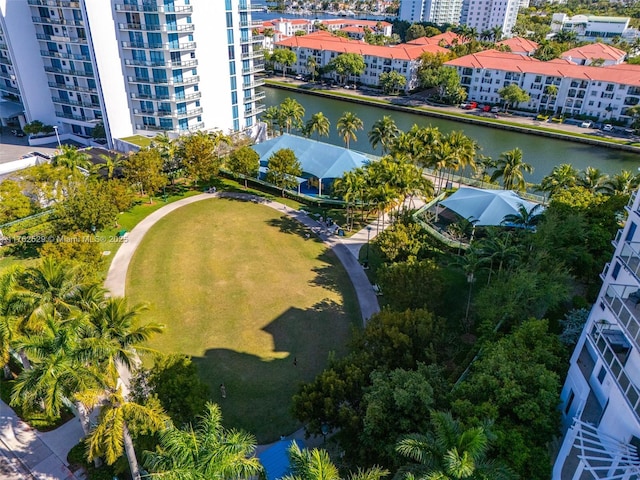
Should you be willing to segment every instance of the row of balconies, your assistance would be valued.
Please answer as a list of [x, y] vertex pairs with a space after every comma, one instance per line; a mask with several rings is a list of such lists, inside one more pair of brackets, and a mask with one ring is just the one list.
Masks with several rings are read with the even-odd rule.
[[95, 109], [100, 107], [99, 103], [84, 102], [66, 99], [57, 98], [52, 96], [52, 102], [67, 105], [77, 106]]
[[263, 63], [255, 63], [251, 66], [247, 68], [243, 68], [242, 71], [243, 74], [257, 73], [261, 72], [265, 70], [265, 64]]
[[193, 24], [182, 24], [178, 25], [174, 24], [152, 24], [130, 23], [119, 23], [119, 30], [151, 31], [162, 32], [190, 32], [194, 31], [195, 27]]
[[14, 94], [18, 94], [20, 93], [18, 88], [12, 87], [5, 84], [0, 84], [0, 91], [5, 91]]
[[145, 93], [132, 92], [129, 96], [133, 99], [148, 100], [176, 101], [186, 101], [198, 99], [201, 97], [201, 92], [195, 92], [190, 94], [182, 95], [184, 96], [168, 95], [144, 94]]
[[129, 59], [125, 59], [125, 65], [130, 66], [153, 67], [176, 68], [180, 67], [185, 68], [190, 68], [194, 67], [198, 65], [198, 61], [194, 59], [183, 61], [176, 62], [168, 61], [148, 61]]
[[243, 89], [247, 89], [259, 87], [264, 85], [265, 83], [264, 79], [259, 79], [255, 78], [253, 82], [243, 82]]
[[53, 7], [70, 8], [80, 8], [80, 3], [77, 1], [52, 0], [51, 0], [28, 0], [28, 5], [43, 6]]
[[199, 82], [200, 78], [199, 76], [195, 76], [178, 79], [172, 78], [156, 78], [140, 77], [128, 76], [127, 78], [130, 83], [139, 83], [161, 85], [177, 86], [194, 84]]
[[89, 118], [83, 115], [77, 115], [69, 113], [62, 112], [56, 111], [55, 113], [56, 117], [60, 118], [64, 118], [78, 121], [90, 123], [94, 123], [97, 120], [101, 120], [100, 116], [98, 116], [94, 118]]
[[63, 83], [49, 82], [48, 85], [53, 88], [70, 91], [82, 92], [85, 93], [97, 93], [97, 89], [83, 86], [72, 85], [68, 85]]
[[0, 78], [3, 78], [15, 81], [15, 75], [11, 73], [7, 72], [2, 72], [4, 71], [0, 70]]
[[238, 4], [238, 8], [240, 12], [261, 11], [262, 7], [255, 5], [248, 4], [246, 1], [242, 1]]
[[60, 43], [75, 43], [86, 44], [87, 42], [86, 37], [74, 37], [59, 35], [50, 35], [39, 33], [37, 33], [36, 36], [39, 40], [54, 41]]
[[58, 25], [73, 26], [84, 27], [84, 21], [80, 20], [61, 18], [41, 17], [33, 16], [32, 21], [37, 24], [45, 24]]
[[241, 55], [241, 59], [245, 60], [246, 59], [256, 58], [260, 58], [264, 56], [264, 54], [260, 51], [252, 51], [250, 52], [243, 52]]
[[143, 125], [137, 124], [136, 127], [137, 130], [162, 131], [169, 131], [178, 133], [183, 132], [192, 131], [196, 131], [200, 130], [204, 128], [204, 122], [201, 122], [191, 125], [186, 128], [177, 128], [172, 125], [171, 126], [151, 125]]
[[94, 77], [94, 73], [89, 71], [74, 70], [68, 69], [59, 68], [51, 66], [45, 66], [45, 71], [51, 73], [56, 73], [66, 75], [76, 76], [89, 77]]
[[191, 14], [194, 8], [190, 5], [179, 6], [173, 5], [157, 5], [144, 3], [146, 4], [139, 4], [135, 5], [127, 4], [116, 4], [115, 7], [116, 11], [131, 12], [147, 12], [168, 13], [172, 14], [176, 13], [183, 14]]
[[164, 50], [170, 51], [185, 50], [194, 50], [196, 47], [196, 42], [178, 43], [179, 44], [167, 42], [165, 43], [151, 44], [143, 42], [130, 42], [122, 41], [122, 48], [137, 49]]
[[83, 61], [91, 61], [91, 59], [88, 55], [76, 54], [72, 54], [64, 52], [53, 51], [47, 50], [41, 50], [41, 55], [45, 57], [54, 58], [58, 58], [65, 59]]
[[199, 107], [193, 109], [181, 112], [177, 111], [158, 110], [154, 111], [134, 109], [133, 111], [134, 115], [151, 117], [166, 118], [183, 118], [194, 117], [200, 115], [203, 111], [203, 107]]

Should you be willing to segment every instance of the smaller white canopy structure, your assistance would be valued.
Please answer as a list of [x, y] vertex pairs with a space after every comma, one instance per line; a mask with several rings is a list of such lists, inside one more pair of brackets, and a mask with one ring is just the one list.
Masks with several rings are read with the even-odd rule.
[[516, 192], [509, 190], [496, 190], [482, 189], [467, 187], [461, 187], [452, 195], [439, 204], [445, 207], [478, 226], [492, 226], [501, 225], [506, 215], [514, 214], [518, 214], [520, 205], [524, 206], [529, 213], [537, 204], [519, 197]]

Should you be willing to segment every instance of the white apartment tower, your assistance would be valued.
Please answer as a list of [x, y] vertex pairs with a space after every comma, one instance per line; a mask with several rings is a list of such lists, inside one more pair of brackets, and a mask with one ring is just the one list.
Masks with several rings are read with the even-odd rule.
[[640, 478], [640, 367], [640, 228], [640, 196], [635, 192], [627, 207], [628, 219], [614, 240], [615, 252], [610, 263], [606, 265], [601, 275], [603, 282], [598, 298], [591, 311], [571, 359], [568, 375], [562, 391], [561, 408], [565, 432], [553, 472], [553, 480], [589, 480], [593, 479], [628, 480]]
[[462, 0], [401, 0], [399, 18], [413, 23], [418, 22], [429, 22], [440, 25], [447, 24], [455, 24], [459, 23], [462, 6]]
[[253, 34], [251, 0], [0, 0], [0, 94], [22, 103], [26, 121], [38, 120], [58, 127], [60, 134], [79, 139], [90, 137], [96, 124], [103, 122], [110, 147], [113, 139], [139, 134], [150, 136], [161, 131], [173, 136], [198, 130], [220, 129], [226, 133], [253, 130], [262, 107], [259, 102], [264, 94], [255, 90], [262, 83], [253, 76], [264, 68], [261, 55], [254, 45], [262, 43], [262, 37]]
[[521, 0], [464, 0], [462, 4], [462, 9], [460, 17], [460, 24], [476, 29], [478, 33], [497, 27], [501, 27], [503, 36], [507, 37], [511, 37], [513, 28], [516, 22]]

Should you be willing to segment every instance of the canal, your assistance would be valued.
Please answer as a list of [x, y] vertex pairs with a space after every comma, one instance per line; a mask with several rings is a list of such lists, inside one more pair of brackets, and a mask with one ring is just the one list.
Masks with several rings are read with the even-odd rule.
[[352, 112], [364, 122], [364, 130], [357, 132], [358, 140], [350, 143], [351, 149], [380, 155], [380, 150], [374, 151], [368, 141], [368, 134], [374, 123], [384, 115], [390, 115], [400, 130], [407, 131], [415, 124], [422, 126], [433, 125], [445, 133], [455, 130], [461, 130], [468, 136], [476, 140], [481, 147], [484, 155], [497, 159], [501, 153], [518, 147], [524, 152], [524, 161], [535, 167], [532, 174], [525, 174], [526, 182], [539, 183], [543, 177], [549, 174], [556, 165], [570, 162], [575, 168], [582, 170], [589, 166], [599, 169], [608, 174], [613, 175], [624, 169], [636, 173], [640, 164], [640, 155], [632, 153], [533, 135], [506, 131], [482, 126], [462, 123], [409, 113], [387, 110], [381, 107], [363, 105], [296, 92], [291, 92], [265, 86], [266, 97], [265, 102], [266, 106], [277, 106], [287, 97], [295, 98], [305, 109], [305, 122], [315, 113], [322, 112], [331, 121], [331, 132], [329, 137], [321, 137], [322, 141], [337, 145], [345, 146], [336, 129], [336, 122], [346, 112]]

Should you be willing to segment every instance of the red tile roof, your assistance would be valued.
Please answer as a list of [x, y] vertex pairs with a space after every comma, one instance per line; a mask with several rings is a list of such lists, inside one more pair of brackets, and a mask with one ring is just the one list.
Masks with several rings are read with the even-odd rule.
[[640, 65], [621, 64], [599, 67], [577, 65], [562, 59], [557, 59], [547, 62], [543, 62], [531, 57], [499, 52], [495, 50], [489, 50], [462, 57], [446, 62], [446, 65], [459, 67], [478, 68], [515, 72], [539, 74], [547, 76], [563, 77], [591, 81], [600, 81], [635, 86], [640, 86]]
[[414, 44], [421, 45], [439, 45], [441, 41], [444, 42], [444, 45], [449, 46], [456, 44], [462, 44], [467, 42], [462, 37], [451, 31], [448, 31], [441, 34], [430, 37], [423, 37], [407, 42], [407, 44], [414, 45]]
[[497, 46], [507, 45], [511, 50], [513, 52], [521, 52], [532, 53], [536, 51], [539, 46], [539, 44], [533, 41], [520, 37], [513, 37], [496, 43]]
[[626, 52], [612, 46], [600, 43], [595, 43], [575, 48], [562, 53], [562, 57], [566, 58], [570, 57], [574, 59], [592, 60], [601, 58], [605, 60], [620, 61], [626, 56]]
[[415, 60], [419, 58], [421, 54], [427, 51], [433, 53], [443, 52], [444, 53], [449, 51], [437, 45], [427, 45], [401, 44], [393, 46], [384, 46], [370, 45], [360, 41], [334, 36], [327, 32], [314, 32], [314, 33], [302, 36], [287, 38], [275, 43], [279, 47], [289, 47], [306, 48], [316, 50], [325, 50], [343, 53], [356, 53], [365, 56], [365, 55], [398, 60]]

